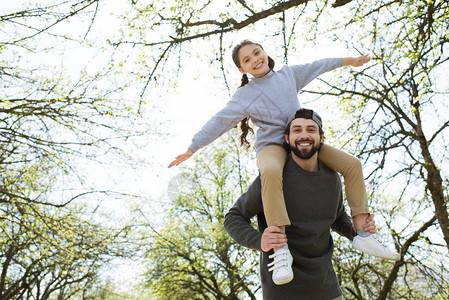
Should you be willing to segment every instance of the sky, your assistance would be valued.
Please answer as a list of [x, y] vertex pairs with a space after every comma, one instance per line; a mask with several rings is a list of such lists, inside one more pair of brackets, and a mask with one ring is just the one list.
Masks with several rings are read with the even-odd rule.
[[[154, 135], [148, 143], [148, 148], [138, 155], [147, 162], [139, 168], [127, 167], [120, 163], [105, 165], [94, 164], [87, 162], [83, 167], [91, 179], [86, 180], [98, 188], [106, 190], [117, 190], [125, 193], [142, 195], [149, 203], [153, 203], [155, 210], [159, 210], [158, 203], [167, 201], [169, 194], [169, 185], [173, 190], [173, 181], [182, 170], [182, 166], [168, 169], [168, 164], [179, 154], [183, 153], [189, 145], [192, 137], [213, 114], [224, 106], [229, 99], [227, 92], [217, 91], [217, 86], [221, 85], [220, 80], [212, 77], [221, 75], [219, 71], [210, 70], [207, 64], [198, 65], [198, 60], [184, 60], [183, 70], [180, 74], [177, 88], [163, 95], [159, 102], [153, 110], [150, 104], [146, 110], [148, 114], [147, 118], [164, 121], [164, 135]], [[84, 66], [78, 62], [86, 62], [92, 70], [101, 60], [93, 50], [67, 43], [58, 46], [60, 51], [64, 50], [64, 56], [57, 57], [50, 55], [39, 58], [35, 63], [55, 63], [64, 65], [65, 71], [75, 74]], [[120, 23], [115, 18], [111, 17], [110, 12], [121, 10], [122, 0], [108, 0], [107, 6], [101, 6], [102, 12], [97, 17], [89, 37], [101, 36], [102, 38], [114, 35]], [[336, 44], [332, 45], [321, 45], [316, 48], [301, 49], [300, 53], [291, 56], [292, 60], [296, 59], [300, 62], [305, 62], [331, 55], [336, 55]], [[267, 52], [274, 53], [276, 47], [265, 41], [263, 36], [250, 30], [233, 33], [235, 42], [248, 38], [261, 42]], [[232, 63], [230, 49], [226, 54], [226, 66], [230, 75], [228, 79], [232, 91], [236, 89], [240, 82], [241, 75]], [[117, 267], [116, 272], [118, 280], [122, 281], [125, 275], [131, 280], [136, 266], [131, 262]], [[110, 211], [111, 216], [118, 215], [124, 211], [121, 206], [123, 202], [111, 200], [103, 205]], [[0, 9], [0, 13], [9, 12], [20, 10], [20, 1], [3, 1]], [[73, 22], [66, 24], [61, 24], [55, 29], [63, 33], [67, 25], [71, 29], [75, 26], [85, 29], [86, 25]], [[278, 59], [276, 63], [278, 67], [282, 66], [282, 61]], [[191, 164], [191, 160], [183, 164]], [[194, 155], [201, 155], [201, 151]], [[274, 55], [280, 56], [281, 52]]]
[[[211, 78], [220, 75], [219, 70], [210, 70], [207, 64], [202, 64], [194, 58], [183, 61], [183, 70], [180, 74], [177, 89], [164, 93], [153, 108], [150, 102], [146, 108], [147, 118], [164, 122], [162, 129], [164, 136], [156, 135], [151, 139], [147, 153], [139, 154], [148, 161], [150, 168], [138, 170], [126, 170], [127, 176], [134, 184], [128, 184], [127, 191], [137, 191], [154, 199], [165, 197], [168, 182], [179, 173], [181, 167], [165, 168], [179, 154], [183, 153], [189, 145], [192, 137], [213, 114], [224, 106], [229, 99], [227, 92], [217, 91], [222, 83], [221, 79]], [[64, 65], [66, 72], [77, 73], [82, 66], [79, 62], [85, 62], [92, 70], [101, 60], [101, 56], [97, 55], [94, 50], [68, 44], [58, 46], [64, 51], [64, 55], [56, 59], [57, 63]], [[107, 5], [101, 6], [101, 13], [97, 15], [89, 36], [94, 41], [96, 36], [103, 38], [112, 37], [117, 31], [121, 23], [111, 16], [111, 12], [121, 11], [124, 0], [108, 0]], [[290, 55], [291, 64], [302, 63], [329, 56], [339, 56], [348, 55], [338, 43], [326, 44], [321, 43], [314, 48], [301, 48], [298, 52]], [[267, 52], [280, 57], [282, 53], [276, 53], [278, 45], [273, 45], [261, 35], [251, 30], [242, 30], [231, 34], [235, 43], [246, 38], [261, 42]], [[229, 83], [232, 93], [240, 83], [240, 74], [232, 63], [230, 49], [225, 55]], [[109, 180], [111, 186], [116, 186], [121, 178], [113, 178], [114, 172], [109, 169], [102, 170], [97, 166], [96, 174], [101, 173], [95, 177], [105, 186]], [[14, 11], [22, 1], [7, 1], [1, 5], [1, 11]], [[76, 20], [69, 23], [58, 25], [58, 32], [64, 32], [66, 26], [71, 27], [78, 26], [84, 31], [87, 24], [76, 24]], [[51, 64], [56, 58], [52, 55], [48, 55], [45, 59], [40, 58], [39, 62], [47, 60]], [[282, 61], [278, 58], [276, 62], [278, 69], [282, 65]], [[317, 109], [313, 103], [308, 107]], [[305, 96], [301, 96], [303, 103]], [[201, 155], [201, 151], [194, 155]]]
[[[95, 185], [100, 186], [104, 189], [118, 189], [124, 192], [142, 195], [158, 210], [158, 203], [167, 201], [169, 195], [168, 184], [174, 180], [181, 171], [182, 167], [167, 168], [168, 164], [179, 154], [183, 153], [189, 145], [192, 137], [213, 114], [225, 105], [229, 98], [228, 94], [217, 90], [220, 85], [220, 80], [212, 77], [221, 75], [218, 71], [210, 70], [208, 65], [198, 65], [198, 61], [192, 59], [183, 61], [183, 70], [180, 74], [177, 88], [162, 95], [154, 107], [150, 105], [146, 108], [147, 118], [164, 122], [163, 128], [164, 134], [152, 136], [146, 143], [147, 148], [139, 150], [138, 156], [147, 162], [140, 167], [136, 168], [127, 167], [120, 163], [109, 165], [89, 165], [89, 172]], [[291, 53], [290, 64], [303, 63], [330, 56], [351, 56], [338, 41], [328, 42], [322, 41], [315, 47], [299, 47], [298, 53]], [[118, 22], [110, 16], [107, 10], [114, 11], [120, 10], [122, 0], [108, 0], [107, 6], [101, 7], [107, 11], [97, 16], [93, 29], [92, 35], [112, 36], [117, 29]], [[254, 40], [261, 42], [268, 54], [274, 53], [273, 57], [281, 56], [277, 47], [260, 35], [249, 30], [243, 30], [234, 34], [233, 38], [236, 42], [249, 37]], [[68, 69], [74, 72], [80, 66], [76, 63], [92, 53], [88, 50], [78, 48], [68, 49], [67, 56], [63, 60]], [[333, 118], [330, 111], [321, 111], [321, 106], [327, 101], [323, 97], [316, 101], [314, 96], [300, 95], [302, 105], [317, 110], [325, 122]], [[230, 56], [230, 48], [226, 54], [226, 67], [230, 75], [228, 79], [232, 90], [236, 89], [239, 84], [241, 75], [233, 65]], [[116, 277], [121, 281], [125, 280], [132, 282], [135, 265], [131, 263], [116, 267]], [[0, 11], [13, 11], [20, 1], [13, 1], [9, 0], [2, 3]], [[112, 205], [114, 212], [119, 214], [121, 210], [120, 203]], [[278, 68], [282, 65], [282, 61], [276, 58], [276, 63]], [[194, 155], [202, 155], [201, 150]], [[96, 60], [90, 60], [91, 65]]]

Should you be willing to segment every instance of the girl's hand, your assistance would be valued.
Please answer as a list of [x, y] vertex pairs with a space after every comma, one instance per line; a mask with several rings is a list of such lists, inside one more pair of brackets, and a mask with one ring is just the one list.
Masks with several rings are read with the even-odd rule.
[[359, 67], [370, 61], [371, 58], [366, 54], [367, 55], [360, 56], [352, 59], [352, 63], [351, 61], [350, 65], [355, 67]]
[[185, 153], [182, 154], [177, 156], [174, 161], [169, 164], [168, 168], [172, 167], [173, 166], [177, 166], [192, 156], [194, 152], [192, 150], [188, 149]]
[[367, 55], [362, 55], [364, 56], [355, 57], [351, 57], [343, 58], [343, 61], [342, 66], [346, 66], [351, 65], [349, 66], [359, 67], [370, 61], [372, 59]]

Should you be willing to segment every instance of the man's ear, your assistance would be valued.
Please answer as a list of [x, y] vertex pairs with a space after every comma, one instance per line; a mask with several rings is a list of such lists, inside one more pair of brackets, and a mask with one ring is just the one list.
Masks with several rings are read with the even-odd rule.
[[289, 139], [287, 134], [284, 134], [285, 140], [288, 145], [289, 143]]

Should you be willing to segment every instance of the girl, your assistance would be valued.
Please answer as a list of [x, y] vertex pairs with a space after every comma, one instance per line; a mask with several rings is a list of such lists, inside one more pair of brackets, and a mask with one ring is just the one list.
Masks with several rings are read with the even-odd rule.
[[[261, 175], [263, 208], [268, 226], [278, 226], [285, 234], [285, 229], [290, 223], [285, 206], [282, 188], [282, 173], [286, 158], [286, 152], [282, 145], [284, 141], [284, 130], [289, 119], [300, 107], [297, 95], [300, 90], [318, 76], [335, 68], [350, 65], [356, 67], [361, 66], [371, 59], [366, 55], [353, 58], [330, 58], [319, 60], [309, 64], [290, 66], [285, 66], [279, 71], [273, 71], [274, 62], [263, 49], [261, 45], [248, 40], [244, 40], [233, 48], [232, 58], [239, 71], [243, 74], [241, 84], [227, 105], [208, 121], [199, 132], [194, 135], [191, 144], [186, 152], [176, 157], [169, 167], [176, 166], [189, 158], [199, 149], [207, 145], [235, 126], [240, 122], [243, 133], [240, 138], [242, 145], [250, 146], [246, 138], [248, 132], [253, 130], [248, 126], [249, 117], [258, 128], [255, 143], [257, 158], [257, 165]], [[357, 246], [354, 239], [354, 247], [367, 253], [391, 260], [399, 260], [398, 254], [390, 251], [368, 232], [363, 231], [363, 227], [367, 222], [367, 218], [369, 214], [362, 170], [360, 161], [355, 157], [330, 146], [323, 144], [319, 153], [319, 158], [330, 168], [343, 175], [347, 197], [354, 223], [355, 229], [359, 232]], [[273, 281], [278, 284], [283, 284], [292, 279], [291, 266], [287, 264], [289, 252], [286, 245], [278, 249], [274, 249]], [[280, 259], [275, 255], [278, 251], [285, 254], [285, 259]], [[249, 81], [248, 73], [253, 77]]]

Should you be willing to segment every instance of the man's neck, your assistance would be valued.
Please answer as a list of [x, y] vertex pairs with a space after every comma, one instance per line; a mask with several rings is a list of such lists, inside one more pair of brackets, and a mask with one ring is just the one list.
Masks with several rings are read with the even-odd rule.
[[295, 163], [296, 163], [303, 169], [310, 172], [315, 172], [319, 171], [318, 157], [318, 153], [315, 153], [311, 158], [307, 159], [303, 159], [299, 157], [292, 152], [291, 153], [292, 157]]

